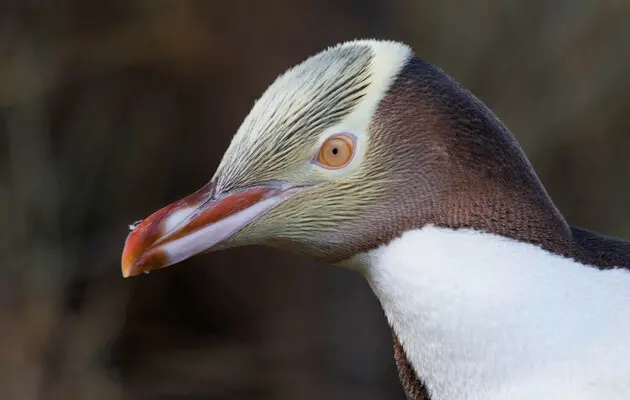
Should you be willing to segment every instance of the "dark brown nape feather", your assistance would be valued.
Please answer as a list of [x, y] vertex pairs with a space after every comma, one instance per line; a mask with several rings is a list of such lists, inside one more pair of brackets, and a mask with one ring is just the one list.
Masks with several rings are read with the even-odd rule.
[[[516, 141], [508, 130], [488, 108], [456, 82], [433, 66], [414, 57], [403, 69], [378, 108], [372, 129], [381, 144], [409, 163], [401, 169], [400, 165], [388, 165], [398, 178], [410, 183], [396, 193], [398, 210], [394, 216], [390, 211], [376, 210], [375, 213], [390, 212], [386, 223], [375, 227], [375, 221], [385, 220], [376, 216], [367, 219], [371, 225], [361, 230], [369, 240], [363, 252], [391, 240], [408, 230], [420, 228], [428, 224], [451, 228], [470, 228], [537, 245], [549, 251], [601, 269], [617, 267], [630, 268], [630, 243], [617, 239], [605, 237], [583, 229], [569, 226], [551, 200]], [[430, 400], [429, 392], [408, 361], [403, 348], [394, 333], [394, 352], [401, 382], [409, 400]], [[414, 143], [415, 146], [407, 148], [404, 155], [399, 152], [404, 143]]]
[[603, 236], [588, 230], [576, 227], [571, 227], [577, 255], [571, 256], [575, 259], [589, 265], [595, 266], [601, 269], [608, 269], [618, 267], [630, 269], [630, 243], [616, 238]]

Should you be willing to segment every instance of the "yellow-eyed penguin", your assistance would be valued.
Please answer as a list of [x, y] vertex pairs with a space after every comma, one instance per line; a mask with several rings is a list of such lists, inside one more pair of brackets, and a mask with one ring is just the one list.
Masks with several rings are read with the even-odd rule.
[[233, 139], [211, 181], [195, 193], [154, 213], [136, 226], [128, 236], [122, 258], [122, 270], [125, 277], [168, 266], [205, 251], [252, 244], [274, 246], [363, 273], [378, 298], [394, 333], [395, 357], [408, 399], [454, 400], [553, 399], [630, 399], [630, 244], [569, 225], [555, 207], [512, 134], [486, 106], [442, 71], [414, 56], [408, 45], [387, 41], [362, 40], [345, 43], [319, 53], [281, 75], [258, 100]]

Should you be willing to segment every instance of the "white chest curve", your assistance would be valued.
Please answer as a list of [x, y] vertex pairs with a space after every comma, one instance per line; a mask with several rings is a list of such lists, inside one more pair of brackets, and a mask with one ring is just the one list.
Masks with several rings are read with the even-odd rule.
[[547, 252], [536, 246], [469, 230], [452, 230], [430, 227], [408, 232], [388, 245], [357, 257], [350, 262], [361, 265], [411, 363], [430, 391], [433, 400], [566, 399], [630, 400], [630, 272], [623, 269], [602, 271]]

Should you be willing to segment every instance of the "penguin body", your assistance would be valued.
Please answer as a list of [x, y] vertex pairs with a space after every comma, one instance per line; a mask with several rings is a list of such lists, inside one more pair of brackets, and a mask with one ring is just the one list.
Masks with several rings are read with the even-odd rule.
[[487, 106], [441, 70], [415, 56], [408, 46], [396, 42], [364, 40], [345, 43], [325, 50], [279, 76], [256, 103], [234, 137], [211, 181], [202, 189], [146, 218], [128, 235], [121, 263], [124, 277], [174, 264], [201, 252], [251, 244], [267, 245], [359, 271], [367, 280], [382, 305], [394, 336], [394, 356], [409, 400], [590, 399], [630, 399], [630, 243], [571, 226], [555, 206], [515, 138]]

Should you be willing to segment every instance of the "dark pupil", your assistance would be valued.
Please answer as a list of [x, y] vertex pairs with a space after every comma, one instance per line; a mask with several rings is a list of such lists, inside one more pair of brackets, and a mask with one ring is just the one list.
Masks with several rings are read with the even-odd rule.
[[337, 148], [333, 148], [332, 151], [333, 154], [336, 155], [338, 154], [338, 150]]

